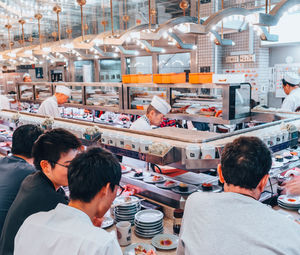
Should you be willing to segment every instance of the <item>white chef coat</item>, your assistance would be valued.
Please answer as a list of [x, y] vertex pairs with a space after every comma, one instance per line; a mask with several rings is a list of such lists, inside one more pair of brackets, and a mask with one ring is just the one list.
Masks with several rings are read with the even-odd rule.
[[144, 115], [140, 117], [140, 118], [133, 122], [130, 128], [130, 129], [135, 130], [144, 131], [151, 130], [152, 128], [150, 124], [150, 122], [148, 118]]
[[[140, 117], [140, 118], [133, 122], [130, 128], [130, 129], [134, 130], [145, 131], [150, 130], [152, 129], [149, 119], [144, 115]], [[127, 157], [123, 157], [122, 162], [123, 163], [129, 166], [131, 166], [135, 168], [140, 168], [145, 169], [147, 166], [147, 162], [140, 160], [135, 159]]]
[[47, 212], [40, 212], [32, 215], [27, 218], [19, 230], [16, 236], [15, 241], [14, 255], [54, 255], [52, 254], [61, 255], [122, 255], [122, 252], [115, 235], [93, 225], [87, 214], [80, 210], [63, 204], [58, 204], [56, 208]]
[[295, 112], [296, 110], [300, 105], [300, 88], [295, 88], [297, 89], [292, 90], [288, 96], [287, 94], [287, 96], [284, 100], [281, 107], [281, 110], [289, 112]]
[[54, 117], [60, 117], [60, 113], [58, 107], [57, 99], [55, 95], [51, 97], [50, 97], [43, 101], [39, 108], [37, 113], [41, 115], [49, 116]]
[[2, 95], [0, 95], [0, 110], [3, 109], [10, 109], [10, 104], [9, 100], [6, 96]]

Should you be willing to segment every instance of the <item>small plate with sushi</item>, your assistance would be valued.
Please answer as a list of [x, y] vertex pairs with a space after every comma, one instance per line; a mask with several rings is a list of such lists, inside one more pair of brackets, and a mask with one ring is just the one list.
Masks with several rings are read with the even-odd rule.
[[192, 193], [197, 191], [198, 187], [193, 185], [191, 185], [184, 183], [179, 183], [179, 185], [171, 189], [173, 192], [183, 195], [188, 195], [192, 194]]
[[159, 183], [155, 185], [159, 188], [166, 189], [170, 189], [175, 187], [178, 186], [178, 183], [172, 180], [168, 180], [163, 183]]

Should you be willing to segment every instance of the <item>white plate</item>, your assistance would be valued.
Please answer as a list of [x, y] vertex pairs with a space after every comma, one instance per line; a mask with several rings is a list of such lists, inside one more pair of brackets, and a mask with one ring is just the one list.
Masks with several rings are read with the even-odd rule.
[[274, 162], [273, 160], [271, 168], [273, 169], [274, 168], [279, 168], [283, 166], [285, 164], [282, 162]]
[[164, 216], [163, 213], [157, 210], [151, 209], [147, 209], [139, 212], [135, 215], [135, 219], [139, 224], [139, 222], [144, 223], [149, 223], [156, 222], [162, 219], [163, 219]]
[[[178, 184], [179, 183], [175, 182], [174, 183], [167, 186], [165, 186], [165, 184], [166, 182], [162, 183], [159, 183], [155, 185], [159, 188], [166, 189], [170, 189], [174, 187], [178, 186]], [[167, 179], [166, 181], [168, 181]]]
[[133, 169], [131, 167], [127, 166], [123, 166], [125, 165], [121, 166], [126, 168], [124, 169], [125, 170], [121, 169], [123, 175], [124, 174], [129, 172]]
[[282, 195], [278, 197], [278, 201], [279, 200], [281, 204], [289, 206], [289, 205], [294, 206], [300, 206], [300, 196], [294, 196]]
[[143, 175], [138, 177], [136, 177], [134, 176], [135, 172], [130, 171], [132, 172], [128, 173], [128, 176], [131, 178], [139, 180], [143, 180], [143, 179], [148, 177], [151, 176], [151, 173], [147, 172], [143, 172]]
[[105, 229], [113, 225], [114, 223], [114, 222], [113, 218], [109, 217], [104, 217], [104, 219], [101, 225], [101, 228], [104, 229]]
[[[116, 197], [113, 203], [113, 205], [121, 207], [129, 207], [135, 205], [140, 202], [139, 201], [140, 199], [134, 196], [124, 197], [126, 196], [119, 196], [121, 197]], [[128, 202], [130, 201], [130, 203], [123, 204], [123, 203]], [[118, 205], [119, 204], [121, 205]]]
[[152, 249], [155, 253], [156, 251], [156, 250], [152, 245], [144, 243], [134, 243], [136, 244], [132, 244], [125, 249], [123, 254], [126, 255], [136, 255], [135, 250], [136, 247], [138, 246], [142, 246], [147, 252], [151, 250]]
[[[178, 240], [179, 240], [178, 236], [170, 234], [161, 234], [154, 236], [152, 239], [152, 245], [159, 249], [165, 250], [169, 250], [176, 249], [178, 244]], [[160, 242], [170, 240], [171, 242], [171, 244], [169, 245], [164, 245]]]
[[153, 180], [154, 176], [149, 176], [151, 177], [144, 178], [143, 181], [147, 183], [158, 183], [165, 182], [166, 178], [162, 176], [158, 176], [161, 177], [157, 180]]

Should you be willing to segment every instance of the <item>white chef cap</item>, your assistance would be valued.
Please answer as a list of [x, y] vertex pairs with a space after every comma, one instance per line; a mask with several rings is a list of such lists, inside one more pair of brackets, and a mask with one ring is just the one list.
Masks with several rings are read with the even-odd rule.
[[60, 93], [65, 95], [69, 97], [71, 96], [71, 89], [65, 86], [57, 86], [56, 89], [55, 93], [56, 91], [56, 93]]
[[24, 73], [23, 78], [24, 79], [26, 77], [30, 77], [30, 74], [28, 73]]
[[300, 81], [300, 80], [299, 76], [293, 73], [287, 73], [289, 74], [285, 74], [283, 78], [284, 78], [284, 80], [290, 84], [295, 85], [299, 85]]
[[150, 104], [158, 111], [163, 114], [165, 115], [171, 110], [171, 106], [164, 100], [157, 96], [154, 96]]

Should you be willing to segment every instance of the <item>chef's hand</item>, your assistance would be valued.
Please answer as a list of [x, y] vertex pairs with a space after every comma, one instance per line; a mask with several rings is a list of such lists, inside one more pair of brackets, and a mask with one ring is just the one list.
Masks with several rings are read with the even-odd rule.
[[283, 188], [284, 186], [284, 193], [291, 195], [300, 195], [300, 176], [295, 176], [294, 178], [284, 183]]
[[101, 227], [102, 223], [104, 219], [102, 216], [102, 218], [96, 217], [94, 217], [92, 222], [94, 226], [99, 227]]

